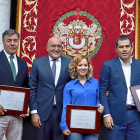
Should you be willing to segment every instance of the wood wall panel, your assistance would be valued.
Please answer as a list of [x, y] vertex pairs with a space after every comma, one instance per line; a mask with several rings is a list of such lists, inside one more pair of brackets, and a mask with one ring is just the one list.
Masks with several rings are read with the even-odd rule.
[[137, 51], [138, 55], [138, 59], [140, 60], [140, 0], [138, 2], [138, 51], [137, 49], [138, 53]]

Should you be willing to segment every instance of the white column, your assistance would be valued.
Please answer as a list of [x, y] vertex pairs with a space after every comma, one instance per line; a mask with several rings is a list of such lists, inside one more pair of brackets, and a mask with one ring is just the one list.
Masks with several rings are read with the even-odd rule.
[[[2, 39], [2, 34], [5, 30], [10, 28], [10, 11], [11, 7], [10, 9], [11, 5], [11, 0], [0, 0], [0, 52], [3, 48]], [[6, 140], [5, 135], [3, 139], [4, 140]]]
[[11, 7], [10, 9], [11, 5], [11, 0], [0, 0], [0, 52], [3, 48], [2, 39], [2, 34], [5, 30], [10, 28], [10, 11]]
[[5, 136], [5, 134], [2, 140], [7, 140]]

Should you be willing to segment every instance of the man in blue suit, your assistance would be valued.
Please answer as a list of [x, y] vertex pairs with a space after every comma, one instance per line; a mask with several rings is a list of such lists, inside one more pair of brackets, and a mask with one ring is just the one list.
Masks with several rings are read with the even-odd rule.
[[[4, 50], [3, 49], [0, 53], [0, 85], [14, 86], [17, 87], [28, 87], [28, 81], [29, 79], [28, 74], [28, 70], [26, 62], [24, 61], [16, 55], [17, 50], [19, 45], [19, 33], [14, 30], [10, 29], [8, 30], [7, 30], [3, 33], [2, 38]], [[30, 115], [28, 114], [23, 114], [20, 116], [9, 115], [5, 115], [6, 109], [0, 103], [0, 140], [2, 140], [5, 133], [7, 140], [21, 140], [22, 134], [22, 117], [25, 117]], [[11, 63], [14, 64], [11, 66]], [[12, 67], [13, 66], [14, 69], [12, 69]], [[12, 61], [11, 59], [12, 57]]]
[[32, 117], [31, 115], [33, 125], [37, 128], [38, 128], [38, 140], [64, 140], [64, 135], [63, 135], [59, 125], [61, 121], [61, 117], [63, 104], [63, 90], [66, 83], [70, 81], [69, 71], [69, 67], [68, 66], [70, 62], [70, 59], [61, 56], [62, 50], [62, 44], [61, 40], [57, 37], [53, 37], [48, 40], [48, 41], [46, 49], [47, 49], [48, 53], [48, 55], [40, 58], [35, 59], [33, 63], [32, 68], [30, 75], [30, 79], [29, 82], [31, 90], [30, 93], [30, 103], [31, 111]]
[[[103, 112], [104, 122], [105, 125], [108, 129], [108, 139], [111, 140], [124, 140], [126, 136], [128, 140], [139, 140], [140, 138], [140, 115], [137, 111], [135, 103], [130, 91], [129, 87], [132, 86], [140, 85], [140, 61], [136, 60], [131, 57], [132, 50], [133, 52], [133, 47], [131, 38], [127, 36], [120, 36], [116, 41], [116, 52], [118, 53], [118, 57], [106, 62], [104, 62], [100, 73], [100, 99], [101, 103], [104, 107], [104, 114]], [[109, 97], [106, 96], [106, 91], [109, 90]]]

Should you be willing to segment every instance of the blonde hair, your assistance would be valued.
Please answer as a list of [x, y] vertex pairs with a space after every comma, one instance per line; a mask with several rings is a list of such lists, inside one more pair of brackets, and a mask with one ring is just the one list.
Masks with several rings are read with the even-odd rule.
[[77, 74], [76, 67], [77, 67], [79, 62], [80, 62], [84, 59], [86, 59], [88, 64], [88, 71], [87, 78], [91, 78], [93, 73], [93, 68], [91, 64], [91, 62], [89, 58], [86, 58], [88, 57], [80, 54], [75, 57], [74, 58], [69, 65], [70, 73], [70, 75], [72, 79], [77, 78]]

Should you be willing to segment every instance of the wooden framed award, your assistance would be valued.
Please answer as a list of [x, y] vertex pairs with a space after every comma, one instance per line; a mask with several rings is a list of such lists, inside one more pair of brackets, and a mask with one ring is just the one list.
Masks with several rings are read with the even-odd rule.
[[30, 89], [28, 88], [17, 87], [11, 86], [0, 85], [0, 104], [8, 111], [4, 114], [16, 115], [27, 114], [27, 110], [29, 101]]
[[67, 104], [66, 120], [66, 122], [70, 131], [72, 132], [79, 133], [88, 133], [99, 134], [100, 132], [100, 120], [101, 116], [99, 112], [97, 111], [98, 107], [96, 106], [91, 106], [75, 105], [70, 105], [72, 104], [68, 105]]
[[136, 105], [136, 107], [139, 113], [140, 111], [140, 85], [136, 85], [138, 86], [134, 86], [130, 87], [130, 90], [133, 97], [134, 101]]

